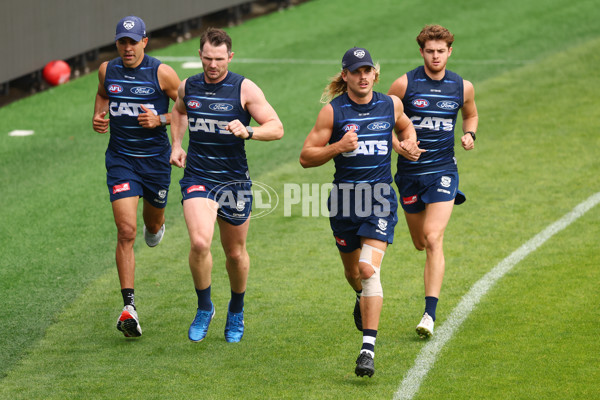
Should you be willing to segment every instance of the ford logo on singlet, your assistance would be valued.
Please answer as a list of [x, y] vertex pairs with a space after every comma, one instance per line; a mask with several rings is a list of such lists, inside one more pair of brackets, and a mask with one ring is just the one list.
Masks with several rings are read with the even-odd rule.
[[192, 109], [197, 109], [201, 107], [201, 103], [199, 101], [195, 100], [190, 100], [187, 102], [187, 106]]
[[343, 127], [343, 131], [346, 132], [347, 132], [353, 129], [356, 132], [358, 132], [360, 128], [360, 126], [356, 124], [350, 123], [352, 124], [347, 124]]
[[134, 87], [130, 89], [131, 93], [138, 95], [147, 96], [152, 94], [156, 91], [153, 88], [149, 87]]
[[120, 93], [123, 91], [123, 87], [117, 84], [110, 84], [108, 87], [108, 91], [111, 93], [116, 94]]
[[459, 106], [459, 104], [453, 101], [443, 100], [445, 101], [440, 101], [436, 103], [437, 107], [446, 110], [453, 110], [458, 108]]
[[379, 122], [374, 122], [370, 124], [369, 124], [367, 128], [370, 130], [377, 131], [381, 131], [389, 129], [391, 125], [387, 122], [383, 121], [377, 121]]
[[213, 103], [209, 105], [209, 108], [214, 111], [215, 111], [225, 112], [233, 110], [233, 105], [226, 103]]
[[429, 106], [429, 101], [425, 99], [416, 99], [412, 101], [412, 104], [416, 107], [421, 108], [425, 108]]

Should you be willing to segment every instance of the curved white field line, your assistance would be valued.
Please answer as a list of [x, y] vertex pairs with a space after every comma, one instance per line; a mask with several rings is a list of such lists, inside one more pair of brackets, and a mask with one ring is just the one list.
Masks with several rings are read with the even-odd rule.
[[394, 400], [405, 400], [412, 399], [419, 389], [422, 382], [434, 364], [437, 356], [443, 347], [452, 337], [481, 299], [490, 289], [493, 285], [523, 259], [543, 244], [554, 235], [567, 227], [600, 202], [600, 191], [579, 204], [571, 211], [539, 233], [503, 260], [483, 277], [473, 285], [467, 294], [465, 294], [443, 325], [437, 330], [433, 338], [422, 349], [417, 357], [413, 366], [407, 373], [393, 397]]

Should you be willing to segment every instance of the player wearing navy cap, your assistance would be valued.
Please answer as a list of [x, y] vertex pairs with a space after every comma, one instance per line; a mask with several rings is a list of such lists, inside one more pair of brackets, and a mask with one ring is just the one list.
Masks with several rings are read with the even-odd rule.
[[328, 103], [321, 109], [314, 126], [306, 138], [300, 157], [300, 163], [304, 168], [321, 166], [333, 158], [335, 164], [334, 185], [329, 198], [330, 223], [344, 268], [346, 279], [357, 294], [354, 314], [356, 327], [363, 332], [362, 345], [355, 369], [356, 375], [371, 377], [374, 373], [374, 349], [383, 299], [383, 291], [380, 279], [380, 269], [387, 246], [393, 242], [394, 227], [397, 222], [397, 201], [395, 192], [392, 187], [391, 160], [392, 149], [411, 160], [417, 160], [421, 152], [417, 145], [415, 131], [398, 98], [373, 91], [373, 86], [379, 79], [379, 68], [374, 65], [367, 49], [355, 47], [345, 53], [342, 60], [342, 71], [333, 78], [323, 93], [322, 102]]
[[[244, 299], [250, 263], [246, 243], [250, 220], [252, 198], [250, 178], [245, 151], [246, 140], [270, 141], [280, 139], [283, 135], [283, 126], [276, 112], [266, 99], [262, 91], [254, 82], [228, 70], [228, 66], [234, 56], [231, 39], [227, 33], [220, 29], [210, 28], [201, 36], [199, 53], [204, 71], [181, 82], [173, 111], [171, 164], [186, 169], [180, 183], [183, 199], [183, 211], [191, 242], [189, 262], [198, 300], [196, 315], [188, 331], [190, 341], [198, 342], [204, 339], [216, 310], [211, 299], [211, 278], [212, 266], [211, 244], [216, 220], [219, 225], [221, 242], [226, 258], [226, 268], [229, 276], [231, 293], [225, 329], [226, 342], [240, 342], [244, 333]], [[189, 127], [189, 143], [187, 155], [182, 146], [182, 140]], [[260, 126], [250, 127], [251, 117]]]
[[137, 231], [137, 210], [139, 197], [143, 197], [144, 238], [149, 247], [154, 247], [161, 241], [165, 230], [164, 210], [167, 202], [171, 168], [169, 161], [170, 147], [166, 126], [170, 123], [169, 100], [176, 99], [178, 85], [180, 81], [175, 71], [169, 66], [152, 57], [145, 55], [145, 48], [148, 42], [144, 21], [137, 16], [126, 16], [117, 23], [115, 39], [119, 57], [101, 65], [98, 72], [99, 82], [95, 102], [93, 121], [93, 129], [100, 133], [111, 132], [105, 160], [107, 172], [107, 183], [117, 231], [116, 261], [124, 305], [116, 327], [127, 337], [136, 337], [142, 334], [134, 299], [135, 257], [133, 247]]
[[459, 180], [456, 159], [454, 155], [454, 132], [458, 111], [462, 110], [462, 130], [461, 145], [466, 150], [473, 149], [478, 123], [473, 84], [445, 68], [452, 51], [453, 35], [445, 28], [438, 25], [429, 25], [424, 27], [417, 38], [424, 64], [397, 79], [390, 87], [388, 94], [398, 96], [403, 102], [406, 113], [414, 124], [421, 147], [427, 151], [416, 161], [399, 158], [395, 181], [398, 187], [405, 216], [414, 245], [417, 249], [426, 251], [424, 276], [425, 296], [425, 311], [416, 331], [422, 337], [432, 337], [436, 310], [445, 270], [445, 261], [443, 251], [443, 240], [445, 229], [450, 219], [454, 204], [461, 204], [466, 198], [458, 189]]

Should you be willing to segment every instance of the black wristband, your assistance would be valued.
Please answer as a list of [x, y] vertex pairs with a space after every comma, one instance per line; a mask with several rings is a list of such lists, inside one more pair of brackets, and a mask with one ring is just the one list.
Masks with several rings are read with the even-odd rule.
[[468, 131], [464, 133], [466, 134], [470, 134], [475, 142], [476, 139], [476, 135], [475, 132], [471, 131]]
[[244, 140], [250, 140], [252, 138], [254, 131], [252, 127], [248, 126], [246, 128], [248, 133], [248, 137]]

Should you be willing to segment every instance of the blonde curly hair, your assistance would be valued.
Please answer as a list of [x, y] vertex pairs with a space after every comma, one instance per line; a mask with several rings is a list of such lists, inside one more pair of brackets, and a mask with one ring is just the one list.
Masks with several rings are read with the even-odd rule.
[[[328, 103], [336, 97], [346, 92], [347, 92], [347, 82], [343, 79], [342, 74], [350, 72], [346, 69], [344, 69], [334, 76], [330, 78], [329, 84], [325, 87], [321, 96], [320, 102], [324, 104]], [[376, 73], [374, 83], [378, 83], [380, 75], [380, 66], [377, 62], [374, 67]]]

